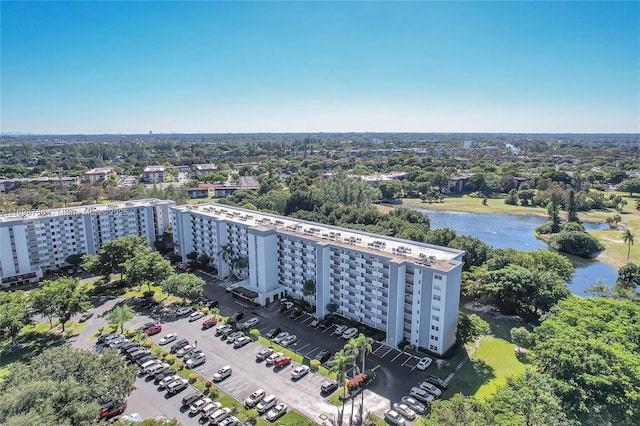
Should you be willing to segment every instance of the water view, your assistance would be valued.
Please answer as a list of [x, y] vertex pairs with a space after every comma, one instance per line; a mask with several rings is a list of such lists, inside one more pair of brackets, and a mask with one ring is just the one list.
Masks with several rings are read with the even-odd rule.
[[[534, 216], [521, 216], [501, 214], [483, 214], [475, 213], [434, 211], [419, 209], [429, 217], [432, 229], [441, 228], [451, 228], [459, 235], [471, 235], [496, 248], [511, 248], [522, 251], [529, 251], [539, 249], [550, 249], [546, 243], [535, 238], [534, 229], [545, 222], [545, 218]], [[591, 286], [599, 279], [605, 284], [613, 286], [617, 277], [617, 268], [601, 261], [584, 259], [573, 256], [567, 256], [575, 267], [576, 271], [572, 283], [568, 286], [573, 293], [580, 296], [585, 296], [584, 289]], [[584, 223], [585, 228], [589, 230], [606, 229], [608, 224]]]

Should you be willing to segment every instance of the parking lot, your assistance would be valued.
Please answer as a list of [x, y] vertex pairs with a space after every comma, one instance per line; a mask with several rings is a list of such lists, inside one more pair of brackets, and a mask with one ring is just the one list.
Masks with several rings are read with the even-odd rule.
[[[207, 361], [194, 369], [205, 378], [210, 380], [216, 371], [227, 364], [233, 368], [232, 376], [217, 384], [221, 390], [241, 401], [259, 387], [278, 396], [279, 401], [300, 412], [315, 422], [334, 421], [338, 413], [337, 407], [329, 403], [320, 393], [320, 385], [327, 378], [311, 373], [297, 381], [291, 381], [291, 371], [298, 365], [294, 363], [281, 369], [265, 366], [265, 362], [256, 362], [255, 356], [263, 346], [253, 341], [241, 348], [235, 349], [215, 334], [216, 326], [206, 330], [201, 329], [202, 320], [188, 322], [187, 315], [177, 318], [171, 315], [139, 314], [126, 326], [133, 329], [152, 319], [160, 321], [163, 327], [162, 332], [151, 338], [157, 343], [166, 333], [178, 333], [178, 339], [186, 338], [205, 352]], [[221, 315], [228, 316], [239, 311], [244, 313], [243, 321], [256, 316], [260, 321], [256, 327], [263, 335], [272, 328], [277, 327], [297, 336], [297, 341], [288, 348], [311, 360], [323, 349], [328, 349], [333, 354], [344, 346], [346, 341], [334, 333], [335, 324], [325, 329], [310, 327], [313, 316], [305, 313], [295, 319], [289, 317], [290, 310], [280, 314], [278, 305], [261, 308], [252, 308], [238, 302], [224, 289], [228, 284], [202, 272], [195, 273], [205, 279], [204, 295], [218, 301]], [[377, 342], [372, 342], [372, 353], [367, 356], [366, 368], [375, 371], [377, 378], [368, 385], [363, 398], [364, 413], [370, 411], [380, 416], [404, 395], [408, 394], [409, 388], [416, 385], [428, 374], [438, 375], [436, 366], [431, 366], [424, 372], [416, 369], [417, 357]], [[165, 392], [158, 392], [153, 382], [137, 379], [137, 388], [129, 399], [128, 413], [137, 412], [146, 417], [163, 414], [169, 417], [176, 417], [184, 424], [197, 424], [199, 420], [180, 411], [182, 397], [165, 398]]]

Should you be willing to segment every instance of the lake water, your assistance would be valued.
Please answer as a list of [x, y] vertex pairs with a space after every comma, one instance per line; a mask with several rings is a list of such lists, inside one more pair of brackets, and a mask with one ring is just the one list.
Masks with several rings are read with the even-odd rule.
[[[432, 229], [441, 228], [451, 228], [459, 235], [471, 235], [496, 248], [511, 248], [521, 251], [529, 251], [539, 249], [550, 249], [546, 243], [537, 239], [534, 234], [535, 228], [544, 223], [546, 219], [541, 217], [533, 216], [521, 216], [501, 214], [484, 214], [474, 213], [433, 211], [422, 209], [418, 209], [429, 217]], [[617, 278], [617, 268], [601, 261], [584, 259], [573, 256], [567, 256], [577, 270], [569, 287], [574, 294], [585, 297], [584, 289], [591, 286], [599, 279], [605, 284], [612, 286]], [[608, 229], [607, 224], [583, 223], [586, 230]]]

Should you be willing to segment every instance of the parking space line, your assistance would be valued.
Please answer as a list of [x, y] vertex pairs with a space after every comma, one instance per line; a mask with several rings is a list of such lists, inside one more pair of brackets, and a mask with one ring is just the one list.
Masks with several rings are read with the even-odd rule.
[[412, 359], [412, 356], [408, 357], [410, 358], [406, 358], [408, 359], [404, 361], [401, 366], [403, 366], [409, 361]]
[[392, 360], [391, 358], [391, 362], [394, 362], [397, 358], [403, 354], [401, 351], [399, 354], [398, 352], [398, 356], [397, 354]]
[[330, 325], [332, 326], [328, 327], [321, 332], [324, 333], [325, 333], [334, 327], [336, 326], [334, 325]]
[[298, 347], [296, 352], [300, 352], [303, 349], [310, 345], [309, 343], [299, 348]]
[[306, 323], [304, 322], [311, 320], [309, 319], [314, 318], [310, 315], [306, 315], [305, 319], [301, 321], [300, 320], [300, 324]]
[[312, 353], [319, 349], [319, 347], [315, 347], [314, 349], [306, 353], [305, 356], [307, 356]]

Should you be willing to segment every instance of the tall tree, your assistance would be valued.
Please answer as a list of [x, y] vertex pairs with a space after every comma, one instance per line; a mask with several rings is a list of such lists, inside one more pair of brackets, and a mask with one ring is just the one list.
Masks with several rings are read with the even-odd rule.
[[315, 304], [310, 301], [312, 300], [311, 296], [315, 295], [316, 291], [316, 284], [315, 280], [309, 279], [304, 281], [302, 291], [304, 296], [309, 298], [309, 302], [312, 306], [313, 305]]
[[474, 341], [481, 336], [490, 334], [490, 328], [488, 323], [476, 314], [470, 314], [460, 313], [458, 317], [458, 323], [456, 333], [457, 338], [460, 343], [464, 345]]
[[72, 316], [78, 313], [86, 311], [91, 306], [88, 297], [85, 286], [80, 285], [77, 278], [62, 277], [54, 281], [50, 281], [46, 280], [41, 283], [41, 288], [44, 293], [50, 295], [50, 302], [53, 306], [53, 310], [59, 321], [62, 327], [62, 331], [65, 331], [65, 326]]
[[419, 419], [417, 423], [420, 426], [460, 425], [471, 426], [491, 426], [496, 425], [493, 414], [490, 410], [488, 405], [482, 401], [473, 397], [470, 397], [457, 393], [447, 400], [437, 400], [431, 403], [431, 409], [429, 415]]
[[333, 359], [328, 362], [328, 366], [330, 371], [336, 374], [336, 380], [339, 385], [344, 388], [343, 398], [346, 396], [346, 378], [347, 380], [346, 372], [353, 364], [353, 356], [347, 353], [343, 350], [339, 350], [341, 351], [336, 352]]
[[567, 206], [568, 222], [572, 222], [581, 223], [578, 217], [576, 200], [575, 197], [575, 191], [571, 189], [568, 193]]
[[205, 282], [203, 279], [193, 274], [187, 273], [183, 273], [181, 274], [175, 274], [170, 276], [163, 281], [161, 285], [164, 291], [169, 294], [185, 299], [193, 300], [202, 294], [203, 289]]
[[107, 318], [110, 324], [114, 324], [119, 326], [122, 334], [124, 331], [124, 324], [134, 318], [135, 314], [134, 310], [128, 305], [124, 304], [114, 307], [108, 314]]
[[623, 234], [623, 240], [628, 246], [628, 251], [627, 260], [629, 260], [630, 256], [630, 249], [632, 244], [633, 246], [634, 242], [634, 236], [629, 229], [625, 229], [624, 233]]
[[120, 237], [106, 243], [102, 246], [96, 255], [86, 255], [84, 266], [89, 271], [102, 275], [107, 281], [111, 273], [123, 273], [125, 262], [134, 256], [135, 254], [148, 249], [148, 245], [147, 240], [139, 236], [133, 235], [124, 237]]
[[164, 259], [160, 253], [151, 251], [147, 248], [138, 252], [124, 263], [127, 276], [127, 282], [131, 285], [138, 286], [146, 284], [151, 292], [151, 284], [155, 282], [160, 282], [170, 276], [174, 272], [171, 264], [168, 260]]
[[14, 340], [20, 332], [23, 327], [30, 322], [28, 306], [29, 301], [25, 293], [21, 291], [0, 291], [0, 337], [3, 339], [10, 339]]

